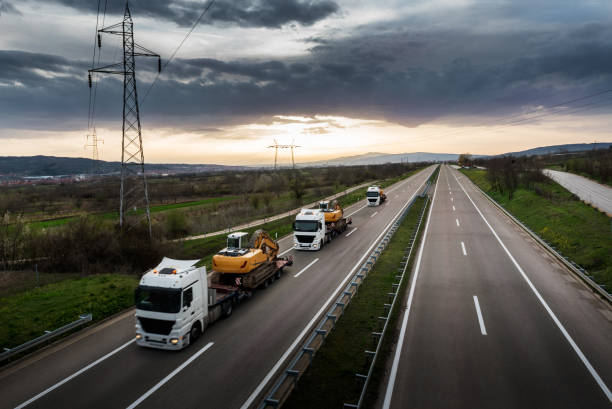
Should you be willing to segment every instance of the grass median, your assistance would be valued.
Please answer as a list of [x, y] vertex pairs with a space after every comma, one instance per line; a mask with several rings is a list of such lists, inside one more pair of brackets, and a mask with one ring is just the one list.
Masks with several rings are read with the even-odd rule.
[[541, 237], [559, 250], [562, 254], [585, 268], [598, 284], [604, 285], [608, 292], [612, 291], [612, 223], [609, 217], [581, 201], [574, 195], [552, 180], [536, 184], [533, 190], [521, 187], [514, 192], [512, 199], [492, 189], [486, 177], [486, 170], [461, 170], [478, 186], [508, 211]]
[[[385, 315], [384, 304], [388, 302], [387, 294], [392, 291], [392, 284], [397, 281], [395, 277], [412, 235], [417, 226], [418, 217], [425, 203], [424, 197], [417, 199], [386, 249], [378, 259], [374, 267], [360, 287], [357, 293], [315, 357], [309, 367], [300, 379], [298, 386], [292, 393], [284, 407], [290, 409], [313, 408], [342, 408], [344, 403], [356, 403], [360, 395], [363, 381], [356, 378], [355, 373], [366, 374], [369, 367], [369, 359], [363, 351], [375, 349], [371, 332], [380, 330], [378, 317]], [[377, 399], [378, 385], [383, 375], [384, 363], [391, 352], [392, 343], [387, 341], [395, 338], [393, 333], [387, 333], [375, 367], [365, 403], [373, 402]], [[391, 315], [388, 328], [392, 332], [399, 316], [397, 305], [402, 305], [399, 298], [398, 303]], [[410, 278], [406, 275], [403, 284], [403, 289]], [[405, 293], [400, 289], [401, 294]]]

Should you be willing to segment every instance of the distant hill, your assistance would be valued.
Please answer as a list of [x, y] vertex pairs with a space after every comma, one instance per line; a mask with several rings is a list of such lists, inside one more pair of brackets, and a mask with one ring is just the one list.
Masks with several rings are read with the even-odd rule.
[[[7, 157], [0, 157], [0, 175], [25, 176], [47, 176], [74, 175], [91, 173], [94, 162], [90, 159], [84, 158], [56, 157], [52, 156], [11, 156]], [[211, 164], [194, 165], [188, 164], [145, 164], [147, 173], [186, 173], [241, 169], [242, 167]], [[120, 162], [116, 162], [96, 161], [97, 173], [104, 174], [111, 174], [120, 172]]]
[[303, 166], [337, 166], [366, 165], [392, 163], [411, 162], [425, 162], [448, 161], [456, 161], [460, 154], [438, 153], [416, 152], [412, 153], [392, 154], [371, 152], [366, 154], [343, 157], [327, 160], [299, 164]]
[[607, 149], [612, 146], [612, 142], [606, 142], [602, 143], [591, 143], [569, 144], [549, 146], [534, 148], [522, 151], [506, 153], [496, 156], [522, 156], [545, 155], [573, 152], [581, 152], [599, 149]]

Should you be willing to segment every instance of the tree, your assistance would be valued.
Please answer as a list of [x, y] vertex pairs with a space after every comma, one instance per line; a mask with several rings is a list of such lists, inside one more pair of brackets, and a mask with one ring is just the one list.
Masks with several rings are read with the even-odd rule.
[[458, 164], [461, 166], [471, 166], [472, 164], [472, 155], [468, 153], [462, 153], [464, 154], [460, 154], [458, 160]]

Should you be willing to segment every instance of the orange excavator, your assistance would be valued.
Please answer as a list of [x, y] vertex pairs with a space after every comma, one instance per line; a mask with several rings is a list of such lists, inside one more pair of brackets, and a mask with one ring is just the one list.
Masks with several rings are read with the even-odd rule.
[[343, 218], [343, 209], [336, 200], [331, 201], [333, 202], [325, 201], [319, 202], [319, 209], [324, 213], [325, 217], [325, 223], [336, 223]]
[[212, 259], [213, 274], [218, 278], [221, 283], [232, 284], [238, 284], [245, 289], [252, 289], [262, 285], [266, 286], [281, 275], [283, 267], [292, 265], [292, 258], [278, 258], [279, 244], [265, 231], [260, 229], [251, 234], [251, 239], [247, 242], [248, 233], [238, 231], [227, 236], [227, 247], [219, 251]]

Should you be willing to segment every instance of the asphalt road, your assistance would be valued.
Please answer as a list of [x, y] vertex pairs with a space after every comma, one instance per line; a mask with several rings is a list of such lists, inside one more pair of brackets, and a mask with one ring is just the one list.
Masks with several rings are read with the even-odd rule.
[[609, 408], [612, 404], [609, 388], [612, 384], [612, 311], [549, 256], [479, 193], [465, 176], [449, 167], [443, 167], [438, 181], [422, 247], [418, 253], [403, 314], [400, 318], [401, 332], [379, 406], [385, 408]]
[[267, 289], [256, 292], [252, 298], [236, 308], [232, 316], [211, 326], [195, 344], [179, 352], [162, 351], [139, 348], [133, 343], [134, 331], [133, 314], [129, 313], [42, 354], [38, 354], [19, 365], [0, 372], [0, 407], [14, 407], [27, 402], [27, 407], [54, 408], [59, 407], [124, 408], [137, 403], [143, 407], [178, 407], [239, 408], [250, 402], [258, 388], [266, 384], [270, 374], [305, 336], [354, 269], [360, 264], [403, 206], [418, 192], [435, 167], [431, 167], [387, 189], [388, 202], [378, 208], [366, 207], [364, 200], [346, 209], [346, 214], [352, 214], [353, 225], [346, 233], [317, 252], [297, 252], [290, 250], [292, 238], [281, 240], [281, 253], [294, 252], [294, 266], [287, 268], [283, 278]]
[[543, 169], [543, 173], [577, 196], [582, 200], [590, 204], [596, 208], [612, 217], [612, 188], [599, 183], [582, 176], [570, 173], [547, 169]]

